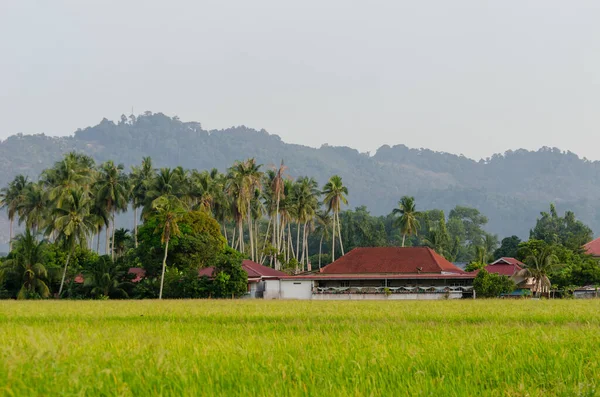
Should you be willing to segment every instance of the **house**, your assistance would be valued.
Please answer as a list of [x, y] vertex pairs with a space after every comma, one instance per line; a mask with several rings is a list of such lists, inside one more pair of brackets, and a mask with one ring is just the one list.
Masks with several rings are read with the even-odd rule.
[[356, 248], [315, 274], [281, 277], [280, 282], [279, 298], [286, 299], [341, 300], [361, 300], [384, 299], [396, 300], [409, 299], [454, 299], [474, 296], [472, 284], [476, 273], [467, 273], [454, 265], [428, 247], [373, 247], [371, 248]]
[[598, 238], [584, 245], [584, 249], [587, 254], [591, 255], [596, 258], [600, 259], [600, 238]]
[[502, 257], [485, 267], [485, 270], [489, 273], [493, 273], [509, 277], [517, 286], [517, 292], [521, 290], [531, 290], [534, 286], [533, 279], [525, 277], [520, 273], [526, 266], [523, 262], [511, 257]]
[[[288, 274], [257, 263], [250, 260], [244, 260], [242, 263], [242, 267], [248, 276], [248, 293], [251, 298], [266, 298], [279, 297], [279, 280], [283, 277], [288, 277]], [[199, 269], [199, 276], [212, 277], [215, 269], [214, 267], [209, 267], [205, 268]]]
[[573, 297], [576, 299], [587, 299], [598, 298], [599, 294], [598, 287], [594, 286], [584, 286], [573, 291]]

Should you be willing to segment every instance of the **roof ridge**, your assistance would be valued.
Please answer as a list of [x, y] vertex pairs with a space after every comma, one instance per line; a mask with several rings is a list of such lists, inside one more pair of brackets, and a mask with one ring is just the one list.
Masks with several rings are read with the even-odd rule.
[[442, 271], [444, 270], [438, 261], [438, 260], [434, 254], [433, 255], [433, 250], [429, 247], [424, 247], [422, 248], [426, 248], [427, 251], [431, 257], [434, 261], [438, 268]]

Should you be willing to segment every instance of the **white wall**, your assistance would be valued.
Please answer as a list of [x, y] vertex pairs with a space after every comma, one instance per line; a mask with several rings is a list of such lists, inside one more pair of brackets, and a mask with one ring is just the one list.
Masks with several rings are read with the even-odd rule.
[[265, 280], [264, 283], [263, 298], [266, 299], [279, 299], [280, 297], [280, 281], [278, 280]]
[[312, 292], [313, 284], [312, 280], [280, 280], [280, 299], [299, 299], [310, 300], [313, 296]]

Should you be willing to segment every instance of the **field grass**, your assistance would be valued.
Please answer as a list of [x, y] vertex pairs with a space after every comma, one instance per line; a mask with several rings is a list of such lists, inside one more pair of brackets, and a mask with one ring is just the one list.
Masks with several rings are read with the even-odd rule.
[[18, 396], [91, 395], [145, 395], [368, 396], [432, 395], [439, 396], [567, 396], [600, 394], [600, 301], [474, 301], [322, 302], [300, 301], [213, 301], [84, 301], [0, 302], [0, 394]]

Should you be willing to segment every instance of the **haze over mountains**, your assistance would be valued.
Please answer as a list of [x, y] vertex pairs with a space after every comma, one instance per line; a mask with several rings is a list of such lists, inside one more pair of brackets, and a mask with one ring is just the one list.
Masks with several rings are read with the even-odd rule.
[[[448, 211], [456, 205], [476, 207], [490, 219], [487, 230], [502, 237], [514, 234], [525, 238], [540, 212], [547, 210], [550, 202], [554, 202], [560, 212], [570, 209], [596, 232], [600, 230], [600, 212], [597, 205], [600, 199], [600, 163], [579, 158], [576, 154], [553, 148], [543, 148], [537, 151], [517, 150], [495, 155], [489, 159], [477, 161], [461, 156], [424, 149], [410, 149], [403, 145], [380, 147], [373, 156], [347, 147], [323, 146], [317, 149], [283, 142], [278, 136], [244, 126], [212, 131], [203, 130], [200, 123], [186, 122], [157, 113], [147, 112], [137, 117], [123, 117], [118, 123], [104, 119], [98, 125], [76, 131], [74, 136], [57, 138], [43, 135], [14, 135], [0, 143], [0, 184], [4, 187], [16, 174], [23, 173], [35, 179], [42, 170], [51, 165], [65, 153], [74, 150], [90, 154], [98, 163], [111, 159], [129, 166], [140, 163], [143, 156], [151, 156], [156, 167], [172, 167], [180, 165], [186, 168], [226, 170], [234, 161], [254, 157], [267, 168], [284, 160], [290, 177], [313, 176], [322, 184], [333, 174], [341, 175], [349, 190], [350, 208], [365, 204], [374, 216], [388, 214], [402, 195], [414, 195], [419, 210], [438, 208]], [[5, 241], [8, 229], [1, 224], [0, 235]]]

